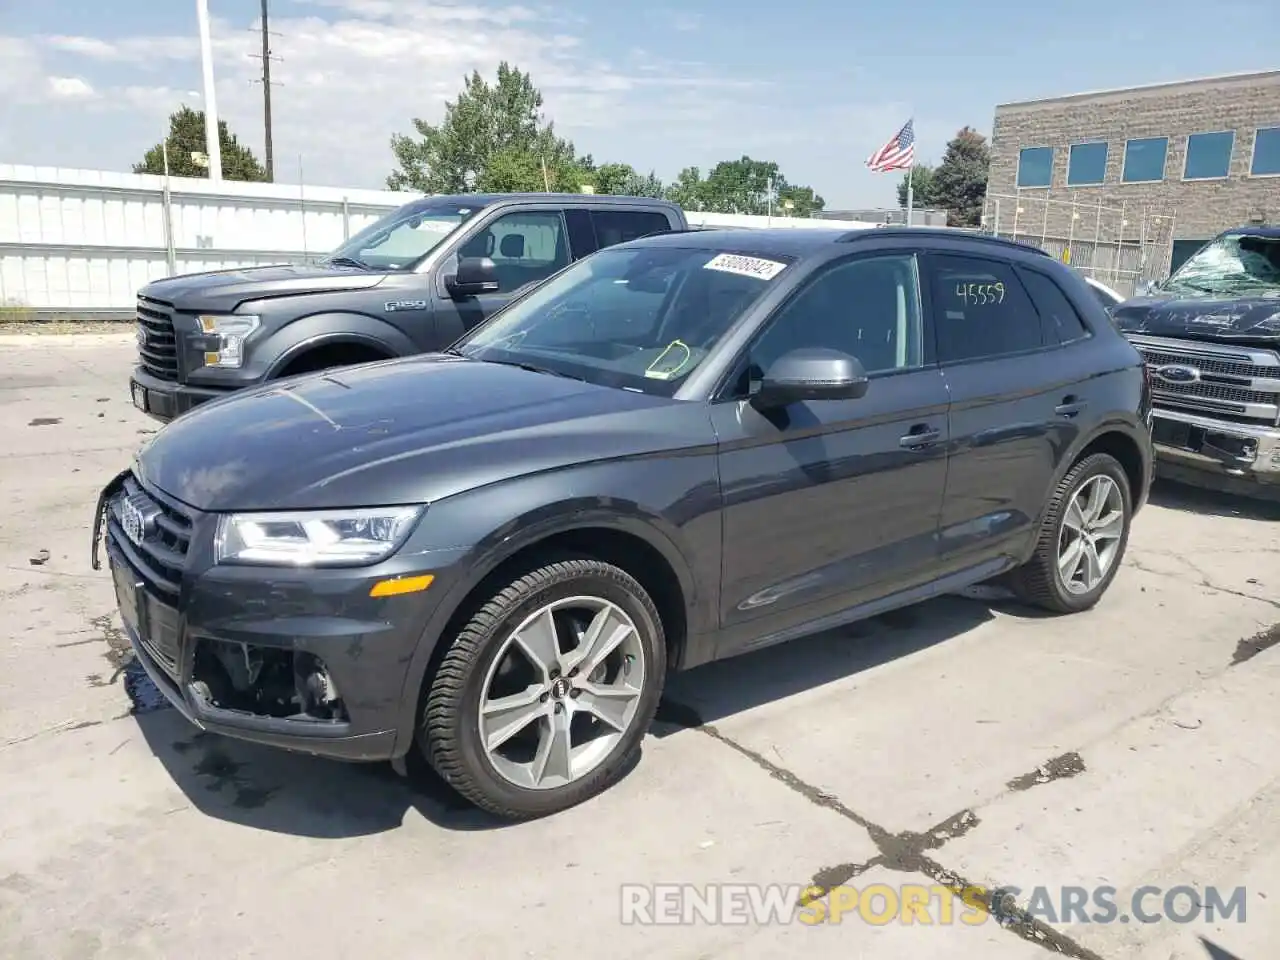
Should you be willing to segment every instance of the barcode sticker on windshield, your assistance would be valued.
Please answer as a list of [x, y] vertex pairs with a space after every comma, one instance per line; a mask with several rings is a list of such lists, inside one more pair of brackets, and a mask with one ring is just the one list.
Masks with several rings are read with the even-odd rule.
[[719, 254], [705, 264], [703, 268], [745, 276], [753, 277], [767, 281], [772, 279], [785, 268], [786, 264], [766, 259], [732, 254]]

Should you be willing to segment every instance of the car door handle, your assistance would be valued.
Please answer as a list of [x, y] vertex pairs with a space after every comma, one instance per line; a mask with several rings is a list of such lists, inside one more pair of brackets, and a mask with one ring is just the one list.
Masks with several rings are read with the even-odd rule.
[[1068, 396], [1063, 398], [1063, 402], [1055, 407], [1054, 413], [1058, 416], [1068, 418], [1074, 417], [1084, 410], [1088, 402], [1074, 396]]
[[908, 434], [900, 438], [899, 444], [903, 449], [914, 450], [921, 449], [931, 446], [939, 441], [941, 437], [941, 432], [924, 424], [918, 424], [912, 428]]

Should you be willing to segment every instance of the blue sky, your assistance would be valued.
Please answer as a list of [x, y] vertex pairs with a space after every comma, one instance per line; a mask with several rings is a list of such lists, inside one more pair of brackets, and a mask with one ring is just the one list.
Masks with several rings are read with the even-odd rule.
[[[993, 108], [998, 102], [1276, 66], [1280, 21], [1274, 0], [1034, 3], [1023, 0], [918, 1], [902, 5], [810, 0], [699, 0], [682, 4], [520, 0], [271, 0], [278, 86], [274, 91], [277, 179], [306, 182], [378, 188], [393, 165], [387, 141], [417, 116], [436, 121], [470, 69], [490, 74], [503, 57], [529, 71], [544, 92], [548, 117], [585, 152], [672, 178], [685, 165], [708, 166], [744, 154], [778, 162], [791, 182], [812, 184], [834, 206], [892, 204], [896, 177], [867, 173], [861, 162], [910, 116], [915, 118], [921, 159], [936, 162], [948, 137], [966, 123], [989, 135]], [[0, 162], [125, 170], [164, 134], [166, 115], [183, 102], [199, 107], [201, 83], [193, 0], [56, 0], [27, 4], [0, 0]], [[220, 113], [244, 141], [261, 154], [261, 87], [255, 84], [259, 0], [211, 0]]]

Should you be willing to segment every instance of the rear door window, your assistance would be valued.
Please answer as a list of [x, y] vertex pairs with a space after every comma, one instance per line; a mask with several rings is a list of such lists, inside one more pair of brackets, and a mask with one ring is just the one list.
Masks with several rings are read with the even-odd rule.
[[667, 216], [661, 212], [623, 209], [596, 209], [591, 212], [599, 247], [603, 248], [660, 232], [669, 232], [672, 228]]
[[939, 363], [950, 363], [993, 358], [1040, 348], [1047, 344], [1038, 313], [1010, 263], [978, 257], [934, 254], [927, 257], [931, 298], [935, 324]]

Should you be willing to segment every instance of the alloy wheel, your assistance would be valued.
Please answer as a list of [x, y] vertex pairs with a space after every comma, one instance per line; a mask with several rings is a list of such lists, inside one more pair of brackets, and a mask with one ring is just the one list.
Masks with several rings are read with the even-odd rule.
[[506, 636], [485, 678], [479, 709], [479, 731], [483, 750], [495, 773], [518, 787], [543, 790], [566, 786], [587, 775], [604, 760], [632, 726], [645, 685], [647, 663], [639, 631], [633, 619], [616, 604], [600, 597], [574, 596], [542, 605]]
[[1057, 560], [1058, 573], [1066, 590], [1075, 595], [1087, 594], [1102, 583], [1116, 561], [1125, 527], [1124, 499], [1117, 483], [1107, 474], [1091, 476], [1072, 496], [1064, 515], [1059, 536]]

